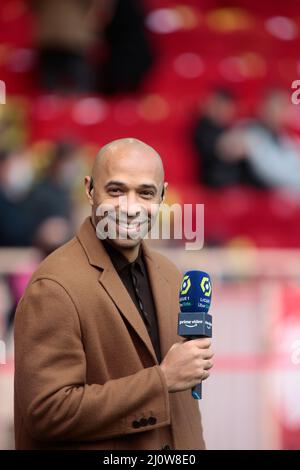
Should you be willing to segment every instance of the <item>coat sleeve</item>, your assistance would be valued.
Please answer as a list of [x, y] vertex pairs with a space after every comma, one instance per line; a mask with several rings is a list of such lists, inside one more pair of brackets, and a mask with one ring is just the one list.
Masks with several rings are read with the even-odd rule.
[[[15, 397], [25, 425], [32, 437], [41, 441], [95, 441], [139, 432], [143, 432], [170, 424], [169, 396], [164, 376], [158, 365], [143, 369], [132, 375], [117, 379], [109, 380], [102, 384], [86, 384], [86, 364], [79, 320], [76, 309], [71, 298], [64, 288], [53, 279], [39, 279], [32, 283], [28, 288], [17, 309], [15, 321]], [[135, 428], [132, 423], [143, 416], [147, 417], [152, 414], [156, 419], [156, 423], [143, 427]]]

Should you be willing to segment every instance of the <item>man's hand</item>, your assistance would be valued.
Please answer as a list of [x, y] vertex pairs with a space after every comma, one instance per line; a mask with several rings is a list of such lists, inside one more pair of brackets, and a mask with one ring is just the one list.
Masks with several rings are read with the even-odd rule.
[[213, 355], [211, 348], [211, 340], [207, 338], [198, 338], [200, 339], [188, 340], [173, 344], [160, 365], [160, 367], [165, 376], [166, 381], [169, 392], [183, 391], [191, 388], [200, 382], [208, 378], [210, 374], [208, 371], [213, 365], [212, 359]]
[[245, 133], [238, 129], [234, 129], [224, 133], [218, 140], [217, 149], [221, 158], [229, 163], [233, 163], [237, 162], [246, 158], [248, 151], [247, 145], [247, 141], [245, 138]]

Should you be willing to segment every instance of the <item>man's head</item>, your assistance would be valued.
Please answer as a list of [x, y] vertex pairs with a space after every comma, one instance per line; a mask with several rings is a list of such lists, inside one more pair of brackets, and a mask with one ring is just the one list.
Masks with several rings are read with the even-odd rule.
[[227, 126], [231, 124], [236, 114], [237, 105], [235, 97], [231, 91], [226, 89], [216, 88], [212, 92], [208, 97], [204, 106], [205, 114], [208, 116], [220, 126]]
[[109, 235], [110, 242], [120, 248], [129, 249], [138, 245], [151, 227], [151, 217], [153, 222], [158, 212], [159, 206], [163, 199], [167, 183], [164, 183], [164, 172], [161, 158], [153, 148], [143, 142], [133, 138], [125, 138], [110, 142], [99, 151], [94, 163], [91, 177], [86, 176], [85, 181], [86, 193], [92, 208], [92, 221], [97, 230], [97, 234], [107, 231], [107, 221], [114, 229], [114, 233]]
[[289, 96], [286, 90], [279, 88], [274, 88], [267, 91], [264, 95], [261, 101], [259, 108], [259, 114], [262, 121], [270, 128], [276, 131], [279, 131], [286, 125], [287, 121], [290, 103], [289, 100]]

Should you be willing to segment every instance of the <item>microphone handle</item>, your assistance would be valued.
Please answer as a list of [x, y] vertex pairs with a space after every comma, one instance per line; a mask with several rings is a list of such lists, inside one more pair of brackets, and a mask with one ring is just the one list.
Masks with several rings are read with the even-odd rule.
[[202, 399], [202, 382], [199, 382], [201, 383], [195, 385], [192, 389], [192, 392], [191, 392], [194, 399]]
[[[202, 312], [180, 312], [179, 315], [178, 331], [178, 335], [187, 339], [188, 340], [192, 340], [202, 338], [212, 338], [212, 317], [208, 313]], [[198, 383], [191, 389], [191, 393], [194, 399], [202, 399], [202, 382]], [[188, 324], [198, 321], [197, 327], [193, 331], [192, 335]], [[187, 326], [184, 325], [187, 324]]]

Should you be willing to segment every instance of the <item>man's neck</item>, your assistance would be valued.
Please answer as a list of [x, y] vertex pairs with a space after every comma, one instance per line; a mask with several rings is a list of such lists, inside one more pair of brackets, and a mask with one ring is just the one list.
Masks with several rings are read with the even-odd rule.
[[133, 247], [124, 247], [116, 245], [111, 243], [110, 240], [107, 240], [108, 244], [109, 243], [117, 250], [131, 263], [135, 261], [138, 256], [140, 248], [140, 244], [137, 245]]

